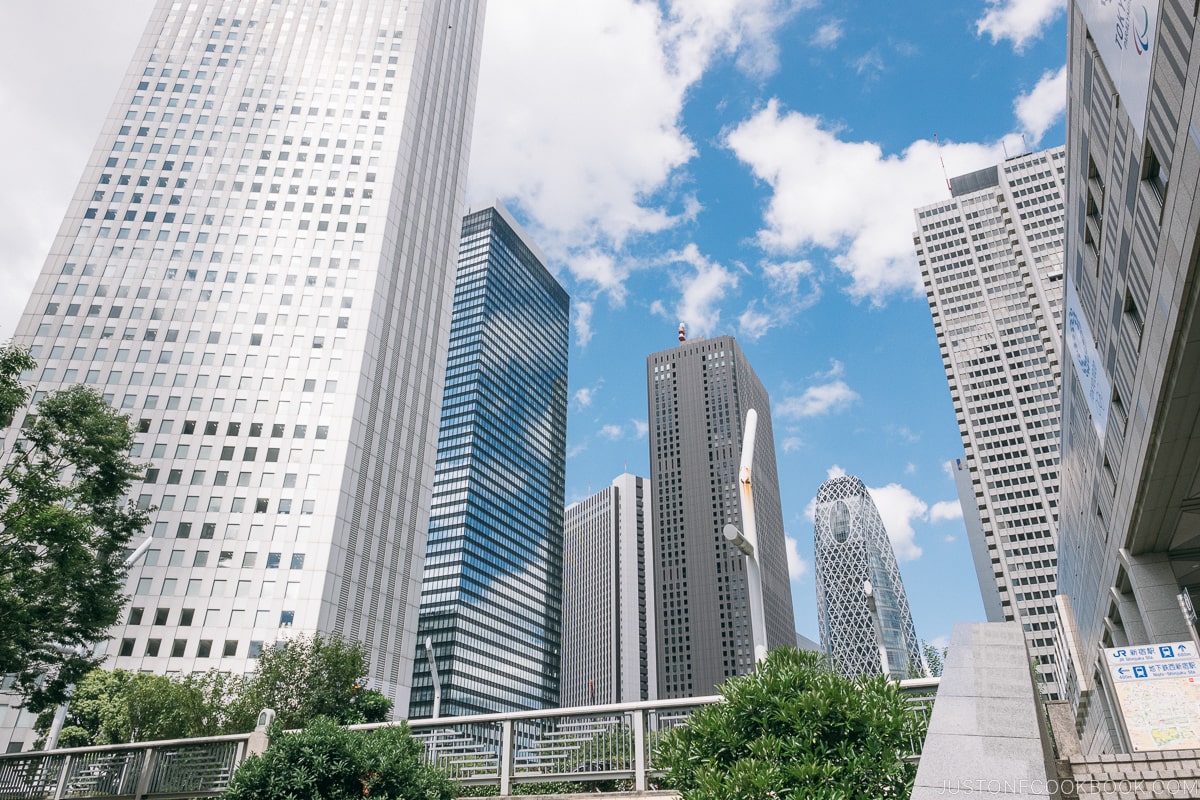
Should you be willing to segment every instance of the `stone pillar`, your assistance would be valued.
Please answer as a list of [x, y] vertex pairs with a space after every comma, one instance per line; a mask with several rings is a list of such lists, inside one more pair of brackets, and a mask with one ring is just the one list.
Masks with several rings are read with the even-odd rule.
[[1121, 548], [1119, 555], [1126, 572], [1145, 629], [1146, 639], [1144, 643], [1155, 643], [1190, 640], [1192, 635], [1188, 625], [1182, 614], [1177, 597], [1180, 591], [1177, 578], [1165, 553], [1150, 553], [1136, 556]]

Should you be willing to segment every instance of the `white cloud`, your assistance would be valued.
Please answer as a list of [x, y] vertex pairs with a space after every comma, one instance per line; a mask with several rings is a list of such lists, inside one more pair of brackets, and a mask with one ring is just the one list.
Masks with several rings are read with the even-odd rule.
[[774, 416], [781, 418], [806, 418], [844, 410], [859, 399], [859, 395], [842, 380], [835, 380], [829, 383], [810, 387], [798, 397], [787, 397], [775, 405]]
[[786, 551], [788, 566], [789, 578], [794, 581], [802, 578], [808, 574], [810, 567], [809, 563], [799, 553], [797, 540], [788, 535], [785, 540], [786, 544]]
[[798, 451], [803, 447], [804, 443], [803, 439], [798, 436], [786, 436], [783, 440], [781, 444], [782, 449], [785, 454], [789, 454]]
[[976, 23], [977, 35], [988, 34], [994, 44], [1003, 39], [1009, 39], [1017, 51], [1021, 51], [1030, 40], [1040, 37], [1044, 30], [1066, 7], [1066, 0], [988, 0], [988, 10]]
[[646, 437], [648, 433], [648, 422], [643, 420], [633, 419], [631, 422], [635, 439], [642, 439]]
[[905, 465], [904, 469], [905, 475], [912, 475], [917, 472], [917, 468], [915, 464], [910, 462]]
[[581, 408], [587, 408], [592, 404], [593, 398], [593, 390], [585, 387], [577, 390], [574, 396], [575, 403]]
[[766, 334], [772, 326], [773, 322], [771, 315], [758, 310], [756, 301], [752, 301], [738, 319], [739, 334], [744, 338], [756, 341]]
[[594, 308], [591, 302], [584, 300], [577, 300], [572, 303], [574, 319], [574, 326], [577, 343], [581, 346], [586, 346], [594, 334], [591, 327], [591, 321]]
[[1066, 65], [1055, 72], [1049, 71], [1044, 73], [1030, 92], [1017, 98], [1014, 104], [1014, 110], [1018, 120], [1034, 147], [1038, 144], [1047, 130], [1059, 121], [1065, 113], [1067, 89]]
[[817, 117], [784, 111], [774, 98], [764, 108], [728, 132], [724, 143], [773, 191], [758, 238], [760, 244], [774, 254], [797, 254], [815, 246], [832, 252], [834, 265], [851, 279], [848, 290], [852, 297], [880, 304], [892, 293], [923, 297], [920, 274], [912, 243], [913, 209], [946, 197], [947, 190], [939, 157], [944, 158], [949, 174], [962, 174], [1001, 161], [1005, 157], [1002, 144], [943, 143], [940, 150], [932, 140], [915, 141], [899, 154], [885, 154], [877, 143], [840, 140], [839, 133]]
[[612, 441], [618, 441], [622, 439], [624, 435], [624, 430], [621, 425], [613, 424], [606, 424], [596, 433], [600, 437]]
[[955, 460], [946, 460], [942, 465], [944, 473], [952, 480], [955, 480], [956, 476], [956, 464]]
[[820, 26], [810, 40], [810, 44], [815, 47], [826, 49], [834, 47], [842, 38], [844, 34], [843, 24], [841, 20], [835, 19]]
[[935, 503], [930, 507], [929, 514], [929, 518], [930, 522], [935, 523], [946, 521], [959, 520], [963, 519], [963, 514], [960, 502], [956, 501], [940, 501]]
[[840, 477], [845, 477], [847, 473], [845, 469], [835, 464], [830, 467], [827, 471], [827, 480], [829, 480]]
[[[682, 111], [687, 94], [716, 57], [732, 56], [743, 70], [764, 77], [779, 66], [774, 34], [806, 3], [799, 0], [672, 0], [667, 4], [630, 0], [592, 0], [579, 4], [548, 0], [490, 0], [487, 18], [473, 136], [468, 195], [473, 201], [500, 197], [525, 214], [530, 232], [553, 261], [564, 263], [588, 301], [603, 293], [617, 306], [625, 300], [625, 281], [636, 266], [615, 255], [630, 238], [666, 230], [699, 214], [699, 202], [679, 186], [679, 172], [698, 152], [683, 128]], [[582, 345], [591, 337], [587, 325], [577, 325], [577, 337]]]
[[825, 380], [839, 377], [844, 374], [844, 364], [839, 360], [830, 358], [830, 369], [827, 371], [814, 373], [811, 377], [815, 379]]
[[876, 505], [889, 536], [897, 559], [901, 561], [913, 560], [921, 556], [923, 551], [915, 542], [915, 531], [912, 524], [914, 520], [923, 520], [927, 518], [928, 508], [927, 504], [914, 495], [909, 490], [898, 484], [893, 483], [880, 488], [867, 487], [869, 492]]
[[[736, 273], [706, 258], [694, 244], [690, 244], [683, 250], [671, 254], [666, 258], [673, 271], [671, 282], [680, 292], [680, 299], [675, 308], [675, 317], [686, 324], [689, 335], [707, 336], [715, 331], [720, 321], [719, 303], [738, 285], [738, 277]], [[661, 302], [656, 308], [665, 309]], [[678, 269], [684, 265], [684, 272]]]
[[771, 329], [789, 323], [800, 313], [816, 304], [822, 295], [816, 272], [811, 263], [804, 261], [789, 261], [779, 262], [767, 261], [760, 265], [761, 274], [768, 291], [762, 299], [752, 299], [739, 319], [739, 331], [742, 336], [755, 340], [759, 339]]
[[571, 459], [581, 454], [587, 450], [587, 442], [582, 442], [571, 446], [567, 449], [566, 458]]
[[877, 77], [886, 68], [880, 51], [876, 48], [869, 51], [861, 56], [852, 63], [856, 73], [860, 75], [865, 75], [869, 78]]

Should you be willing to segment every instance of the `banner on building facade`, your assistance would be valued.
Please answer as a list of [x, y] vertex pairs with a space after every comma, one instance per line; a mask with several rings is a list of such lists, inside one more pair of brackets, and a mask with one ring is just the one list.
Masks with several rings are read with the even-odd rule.
[[1144, 135], [1150, 81], [1159, 12], [1159, 0], [1078, 0], [1078, 4], [1107, 71], [1114, 83], [1139, 139]]

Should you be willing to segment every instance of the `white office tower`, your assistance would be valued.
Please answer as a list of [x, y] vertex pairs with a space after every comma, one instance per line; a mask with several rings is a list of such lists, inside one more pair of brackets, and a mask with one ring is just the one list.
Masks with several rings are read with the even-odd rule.
[[[1045, 696], [1056, 700], [1054, 653], [1056, 554], [1059, 489], [1059, 392], [1061, 379], [1060, 336], [1062, 320], [1064, 149], [1058, 148], [1024, 156], [950, 180], [952, 198], [917, 210], [914, 240], [962, 439], [973, 492], [959, 494], [978, 509], [963, 508], [969, 535], [984, 538], [975, 562], [987, 571], [980, 577], [981, 587], [994, 583], [1003, 619], [1021, 622]], [[983, 592], [990, 619], [995, 616], [995, 595]]]
[[112, 630], [107, 666], [158, 672], [252, 669], [259, 650], [287, 634], [320, 632], [366, 643], [371, 660], [370, 683], [407, 708], [448, 335], [485, 0], [400, 1], [159, 0], [18, 327], [15, 340], [32, 348], [40, 368], [28, 377], [39, 393], [80, 382], [93, 386], [136, 422], [141, 432], [138, 458], [149, 466], [144, 485], [133, 488], [138, 504], [156, 509], [150, 529], [156, 543], [129, 573], [127, 613]]
[[608, 488], [566, 508], [564, 516], [563, 607], [561, 681], [561, 705], [567, 707], [658, 699], [656, 650], [654, 569], [652, 562], [652, 509], [650, 480], [627, 473], [618, 476]]

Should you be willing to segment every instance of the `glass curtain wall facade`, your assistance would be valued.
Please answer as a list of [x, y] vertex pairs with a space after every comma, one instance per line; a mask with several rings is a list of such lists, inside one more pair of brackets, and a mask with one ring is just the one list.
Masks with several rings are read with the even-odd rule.
[[1022, 625], [1043, 691], [1052, 699], [1060, 697], [1055, 678], [1055, 608], [1060, 467], [1059, 454], [1064, 215], [1065, 153], [1062, 147], [1009, 159], [1002, 164], [951, 179], [951, 198], [916, 210], [914, 241], [965, 452], [964, 464], [971, 481], [957, 483], [979, 577], [983, 596], [990, 620], [997, 616]]
[[149, 22], [13, 338], [31, 349], [40, 366], [28, 379], [38, 396], [74, 382], [91, 385], [132, 418], [140, 433], [135, 457], [148, 464], [145, 483], [132, 489], [137, 504], [155, 509], [149, 532], [156, 542], [128, 575], [129, 608], [105, 646], [108, 667], [164, 673], [217, 669], [239, 674], [254, 668], [257, 653], [281, 636], [318, 632], [362, 641], [371, 659], [370, 684], [407, 705], [451, 304], [484, 12], [483, 0], [412, 3], [366, 0], [317, 3], [270, 0], [159, 0]]
[[562, 634], [562, 706], [581, 706], [657, 699], [657, 672], [654, 623], [654, 574], [651, 549], [652, 529], [652, 501], [649, 480], [625, 473], [614, 480], [611, 486], [565, 509], [563, 588], [563, 618], [569, 621]]
[[[819, 633], [823, 652], [828, 655], [841, 674], [848, 676], [882, 674], [880, 635], [887, 653], [888, 674], [897, 679], [910, 678], [910, 672], [921, 672], [923, 661], [896, 558], [881, 517], [865, 485], [855, 476], [840, 476], [823, 483], [816, 496], [814, 550]], [[871, 611], [864, 584], [870, 581], [877, 611]]]
[[752, 468], [768, 648], [796, 643], [769, 399], [763, 386], [733, 336], [691, 341], [647, 357], [649, 439], [654, 508], [654, 560], [657, 591], [656, 617], [659, 691], [663, 699], [708, 694], [729, 677], [753, 671], [755, 662], [746, 590], [745, 557], [722, 536], [725, 523], [742, 527], [738, 483], [744, 420], [751, 407], [758, 413], [757, 441]]
[[544, 265], [545, 259], [503, 207], [498, 204], [468, 214], [464, 221], [450, 335], [450, 346], [423, 584], [410, 718], [433, 716], [433, 682], [423, 648], [427, 637], [432, 640], [443, 693], [440, 714], [446, 716], [554, 707], [559, 703], [563, 513], [565, 478], [569, 297]]

